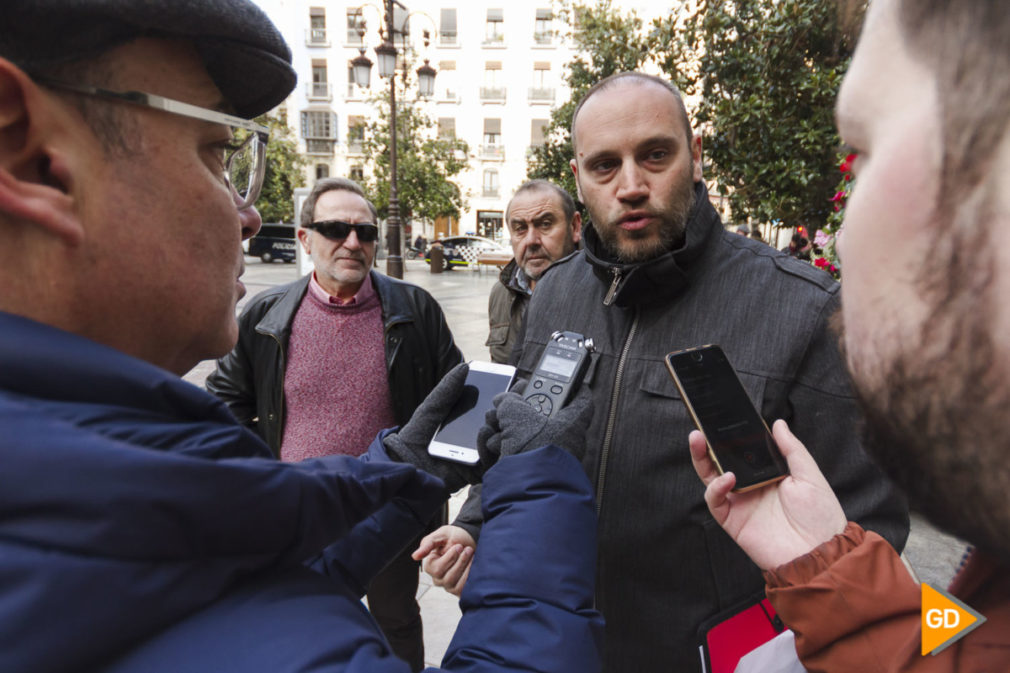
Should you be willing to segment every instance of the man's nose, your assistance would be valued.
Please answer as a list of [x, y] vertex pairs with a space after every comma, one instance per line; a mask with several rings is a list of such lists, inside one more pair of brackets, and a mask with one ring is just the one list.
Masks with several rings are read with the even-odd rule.
[[240, 222], [242, 240], [246, 240], [251, 238], [257, 234], [260, 230], [262, 225], [262, 219], [255, 207], [252, 206], [238, 211]]
[[616, 196], [619, 200], [633, 202], [639, 201], [648, 196], [649, 190], [648, 184], [644, 174], [640, 166], [635, 161], [627, 161], [622, 165], [617, 178], [617, 189]]
[[524, 242], [527, 248], [540, 245], [542, 237], [540, 231], [535, 227], [530, 227], [525, 236], [524, 237]]
[[342, 247], [350, 249], [361, 249], [361, 243], [358, 237], [356, 229], [352, 227], [349, 232], [342, 245]]

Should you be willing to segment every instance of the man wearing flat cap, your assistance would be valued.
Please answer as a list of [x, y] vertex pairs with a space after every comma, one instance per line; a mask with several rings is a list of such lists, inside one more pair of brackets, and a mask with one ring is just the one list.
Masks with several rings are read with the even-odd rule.
[[[420, 532], [451, 490], [483, 479], [487, 522], [462, 605], [464, 617], [443, 663], [445, 670], [599, 670], [601, 620], [591, 606], [595, 525], [590, 485], [568, 451], [579, 452], [588, 400], [548, 421], [512, 393], [501, 398], [484, 435], [482, 462], [473, 468], [433, 461], [423, 449], [463, 388], [466, 366], [453, 368], [399, 431], [383, 431], [362, 457], [332, 456], [292, 464], [276, 461], [260, 437], [241, 425], [222, 402], [178, 378], [199, 361], [227, 353], [236, 342], [235, 304], [243, 293], [241, 241], [255, 234], [262, 222], [253, 206], [262, 184], [268, 130], [247, 120], [280, 103], [295, 85], [290, 52], [267, 17], [247, 0], [5, 0], [0, 7], [0, 242], [6, 254], [0, 274], [0, 671], [406, 671], [359, 600], [373, 576]], [[520, 559], [538, 572], [517, 572], [504, 558]]]

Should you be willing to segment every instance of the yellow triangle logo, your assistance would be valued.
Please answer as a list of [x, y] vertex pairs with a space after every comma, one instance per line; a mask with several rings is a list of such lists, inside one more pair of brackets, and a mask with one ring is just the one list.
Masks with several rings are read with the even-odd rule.
[[921, 587], [921, 630], [922, 636], [921, 649], [922, 655], [938, 653], [986, 621], [982, 615], [946, 592], [924, 583]]

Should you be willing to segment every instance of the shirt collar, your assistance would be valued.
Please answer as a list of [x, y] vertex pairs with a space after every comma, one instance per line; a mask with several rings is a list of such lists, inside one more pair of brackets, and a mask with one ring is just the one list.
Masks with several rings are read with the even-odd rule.
[[318, 300], [326, 304], [338, 306], [353, 306], [361, 304], [372, 297], [375, 293], [370, 273], [366, 274], [361, 286], [356, 294], [348, 300], [342, 300], [335, 296], [329, 294], [319, 283], [316, 277], [316, 273], [314, 270], [310, 279], [308, 291]]

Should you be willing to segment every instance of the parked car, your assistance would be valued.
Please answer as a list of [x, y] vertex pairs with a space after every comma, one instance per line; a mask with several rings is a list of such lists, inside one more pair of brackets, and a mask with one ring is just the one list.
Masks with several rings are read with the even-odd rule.
[[[512, 255], [511, 249], [501, 245], [491, 239], [470, 235], [448, 237], [434, 241], [431, 245], [440, 244], [443, 250], [443, 267], [447, 270], [455, 266], [466, 266], [476, 263], [478, 257], [485, 252]], [[425, 261], [430, 263], [430, 254], [431, 246], [429, 247], [425, 254]]]
[[265, 263], [269, 263], [275, 260], [282, 260], [286, 262], [294, 262], [296, 258], [296, 249], [295, 226], [290, 224], [268, 224], [264, 223], [257, 235], [248, 240], [247, 254], [254, 257], [258, 257]]

